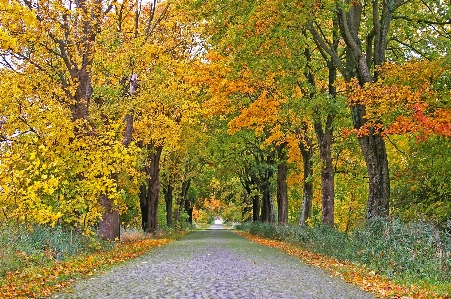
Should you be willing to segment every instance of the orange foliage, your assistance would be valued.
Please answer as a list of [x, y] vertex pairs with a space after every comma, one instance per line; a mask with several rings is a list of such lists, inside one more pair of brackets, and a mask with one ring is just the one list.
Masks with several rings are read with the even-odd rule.
[[240, 115], [234, 118], [229, 124], [229, 132], [233, 134], [239, 130], [244, 127], [255, 128], [257, 132], [263, 132], [263, 127], [267, 124], [273, 124], [277, 122], [279, 109], [281, 103], [278, 99], [264, 91], [258, 96], [258, 97], [255, 101], [250, 104], [249, 107], [243, 109]]
[[358, 104], [366, 106], [366, 117], [369, 121], [368, 125], [361, 128], [356, 134], [367, 134], [370, 127], [385, 134], [396, 134], [419, 133], [419, 138], [424, 138], [432, 134], [443, 136], [451, 136], [451, 109], [449, 108], [450, 94], [439, 85], [448, 70], [450, 66], [443, 66], [440, 61], [419, 61], [411, 62], [401, 65], [387, 64], [378, 69], [381, 79], [373, 83], [369, 83], [362, 87], [354, 80], [348, 85], [349, 99], [349, 104], [354, 105]]

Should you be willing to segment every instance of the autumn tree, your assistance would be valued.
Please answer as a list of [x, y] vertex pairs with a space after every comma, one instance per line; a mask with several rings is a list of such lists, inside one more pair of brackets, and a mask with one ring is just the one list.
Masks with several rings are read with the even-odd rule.
[[[157, 185], [149, 184], [151, 206], [157, 206], [159, 196], [158, 163], [163, 144], [177, 143], [177, 138], [166, 140], [167, 136], [176, 136], [181, 123], [195, 113], [196, 109], [188, 102], [166, 105], [180, 96], [175, 90], [182, 86], [177, 79], [176, 69], [183, 73], [181, 61], [194, 60], [190, 42], [195, 36], [170, 12], [168, 2], [158, 6], [156, 1], [150, 3], [86, 1], [62, 3], [14, 2], [2, 3], [2, 71], [8, 79], [1, 87], [4, 91], [11, 90], [1, 99], [10, 110], [2, 110], [2, 135], [5, 143], [3, 154], [11, 158], [1, 165], [6, 170], [2, 190], [18, 190], [13, 193], [3, 192], [5, 203], [9, 210], [26, 215], [31, 214], [15, 208], [13, 204], [29, 184], [18, 187], [18, 182], [7, 178], [19, 169], [10, 165], [20, 157], [13, 153], [25, 149], [27, 163], [18, 165], [20, 169], [28, 171], [33, 164], [37, 177], [31, 182], [40, 195], [33, 193], [33, 202], [27, 202], [38, 210], [54, 211], [47, 218], [39, 216], [40, 222], [54, 222], [60, 218], [87, 230], [100, 218], [99, 233], [111, 241], [119, 236], [119, 211], [126, 209], [122, 194], [126, 192], [138, 193], [137, 186], [143, 179], [154, 180]], [[148, 170], [146, 179], [136, 171], [136, 163]], [[156, 224], [155, 208], [147, 213]], [[29, 86], [21, 92], [16, 88], [26, 82]], [[7, 95], [13, 95], [18, 101], [8, 102]], [[136, 144], [142, 148], [140, 164]], [[36, 160], [38, 150], [47, 154]], [[40, 171], [50, 173], [39, 178]]]
[[179, 144], [173, 146], [167, 149], [163, 157], [162, 166], [163, 173], [162, 177], [164, 188], [163, 192], [166, 201], [167, 225], [170, 226], [177, 225], [181, 225], [182, 219], [181, 215], [185, 213], [188, 217], [188, 222], [192, 223], [193, 217], [192, 213], [197, 199], [190, 195], [190, 188], [193, 189], [192, 180], [198, 180], [203, 174], [204, 169], [208, 162], [209, 156], [205, 146], [206, 141], [205, 139], [207, 135], [202, 130], [200, 121], [194, 121], [197, 123], [183, 126], [181, 133], [182, 137]]
[[[318, 8], [333, 11], [332, 20], [338, 22], [341, 37], [346, 45], [346, 58], [344, 62], [330, 44], [327, 43], [321, 33], [324, 26], [315, 18], [309, 21], [308, 29], [318, 47], [322, 49], [340, 72], [346, 81], [356, 78], [361, 85], [370, 83], [377, 79], [377, 72], [373, 72], [373, 67], [383, 64], [386, 60], [386, 53], [390, 36], [390, 29], [393, 19], [394, 13], [400, 9], [406, 2], [393, 0], [381, 2], [375, 1], [368, 5], [364, 5], [358, 1], [347, 1], [343, 3], [339, 1], [330, 2]], [[370, 128], [364, 133], [358, 135], [359, 143], [367, 165], [369, 180], [369, 190], [367, 212], [367, 219], [379, 216], [387, 216], [389, 211], [390, 184], [385, 142], [379, 131], [374, 128]], [[351, 106], [354, 127], [358, 130], [366, 126], [366, 106], [359, 104]]]
[[[393, 212], [407, 218], [420, 217], [418, 211], [443, 223], [445, 215], [447, 194], [444, 187], [445, 183], [440, 177], [447, 178], [445, 174], [437, 175], [446, 169], [447, 159], [442, 155], [449, 150], [445, 143], [451, 134], [449, 100], [449, 59], [439, 57], [431, 61], [421, 60], [410, 61], [400, 64], [388, 63], [378, 68], [379, 80], [372, 84], [361, 87], [357, 84], [353, 85], [349, 100], [353, 103], [364, 104], [367, 108], [368, 126], [375, 126], [394, 148], [393, 158], [400, 162], [391, 164], [395, 174], [393, 204], [398, 209]], [[426, 171], [426, 165], [435, 170], [431, 172]], [[442, 157], [439, 162], [435, 157]], [[416, 210], [410, 207], [415, 206]], [[422, 178], [417, 177], [421, 174]]]
[[[362, 85], [376, 81], [380, 78], [378, 67], [385, 63], [388, 57], [396, 58], [401, 53], [406, 57], [412, 56], [412, 50], [419, 47], [411, 43], [411, 37], [404, 34], [410, 30], [417, 39], [423, 28], [429, 26], [437, 27], [439, 33], [449, 20], [449, 8], [442, 10], [443, 6], [438, 0], [427, 4], [422, 1], [388, 1], [382, 2], [376, 1], [367, 7], [370, 18], [365, 17], [365, 7], [357, 3], [351, 4], [347, 13], [344, 8], [338, 8], [337, 12], [342, 36], [347, 46], [347, 53], [352, 55], [347, 59], [348, 63], [345, 71], [350, 71], [350, 67], [354, 66], [358, 72], [352, 76], [357, 78], [358, 82]], [[388, 214], [389, 196], [389, 182], [384, 141], [377, 127], [371, 126], [367, 132], [358, 136], [367, 165], [370, 179], [369, 186], [368, 212], [367, 219], [376, 216], [384, 216]], [[365, 127], [368, 118], [365, 104], [357, 103], [351, 106], [353, 114], [354, 125], [357, 130]], [[423, 22], [414, 22], [418, 14], [425, 12]], [[365, 48], [363, 48], [363, 38], [365, 38]], [[397, 50], [390, 52], [391, 46]], [[401, 33], [400, 27], [404, 29], [404, 33]], [[440, 33], [431, 36], [439, 37]], [[407, 24], [401, 23], [408, 20]], [[434, 45], [439, 40], [435, 40]]]
[[[212, 48], [222, 53], [224, 59], [229, 59], [233, 64], [228, 67], [235, 75], [229, 77], [231, 88], [217, 89], [212, 92], [231, 94], [244, 94], [242, 103], [236, 105], [243, 112], [231, 122], [231, 129], [246, 127], [255, 129], [261, 132], [264, 124], [271, 128], [266, 131], [267, 139], [273, 141], [281, 159], [288, 148], [280, 149], [289, 145], [286, 141], [296, 134], [300, 139], [300, 148], [304, 162], [304, 206], [300, 222], [304, 224], [310, 213], [313, 191], [311, 180], [313, 165], [312, 161], [314, 144], [310, 131], [315, 131], [321, 154], [321, 163], [323, 210], [323, 223], [333, 226], [334, 182], [331, 151], [334, 122], [337, 111], [335, 79], [337, 75], [336, 67], [322, 49], [318, 50], [308, 34], [307, 25], [309, 21], [307, 14], [318, 7], [312, 2], [301, 5], [288, 1], [274, 1], [270, 3], [253, 2], [236, 8], [232, 2], [223, 3], [228, 9], [217, 10], [215, 4], [198, 1], [199, 10], [210, 23], [207, 33], [211, 38]], [[337, 22], [328, 22], [322, 33], [330, 35], [330, 44], [334, 51], [338, 53], [339, 38]], [[280, 190], [284, 189], [283, 185], [286, 162], [280, 161], [278, 174]], [[281, 222], [286, 221], [285, 198], [279, 202]], [[270, 113], [265, 114], [264, 97], [268, 98], [267, 102], [276, 103]], [[279, 199], [286, 197], [286, 192], [277, 192]], [[257, 99], [249, 104], [248, 97]], [[251, 82], [245, 87], [245, 80]], [[228, 99], [229, 104], [235, 101]]]
[[[9, 84], [16, 84], [21, 77], [29, 79], [30, 93], [17, 93], [23, 104], [33, 97], [41, 108], [41, 117], [33, 110], [22, 111], [28, 120], [24, 119], [30, 129], [38, 136], [48, 136], [52, 143], [46, 143], [42, 137], [40, 143], [54, 153], [60, 162], [51, 168], [56, 172], [52, 174], [57, 180], [58, 188], [54, 188], [52, 194], [56, 199], [55, 205], [66, 208], [65, 213], [75, 207], [72, 217], [78, 215], [79, 220], [70, 217], [67, 222], [79, 222], [84, 231], [101, 215], [105, 218], [112, 213], [116, 215], [108, 228], [109, 232], [104, 231], [104, 238], [113, 239], [119, 234], [119, 220], [116, 213], [112, 212], [112, 204], [117, 198], [116, 181], [113, 175], [121, 170], [116, 166], [121, 159], [114, 159], [110, 154], [123, 150], [115, 137], [122, 128], [110, 122], [109, 126], [97, 127], [91, 115], [93, 89], [93, 63], [96, 52], [95, 42], [103, 27], [107, 14], [112, 10], [112, 4], [99, 1], [80, 1], [76, 3], [57, 3], [22, 1], [3, 2], [2, 17], [2, 56], [3, 66], [10, 72], [16, 72], [16, 78], [10, 77]], [[44, 120], [51, 119], [54, 113], [60, 113], [60, 126], [52, 125]], [[45, 127], [54, 127], [53, 135], [48, 135], [37, 126], [42, 122]], [[14, 125], [14, 117], [9, 116], [5, 122], [9, 125]], [[51, 90], [46, 95], [40, 92], [51, 86]], [[57, 171], [68, 174], [65, 178], [57, 175]], [[74, 201], [78, 204], [66, 206], [66, 202]], [[11, 138], [11, 127], [9, 133], [5, 133], [5, 138]], [[49, 105], [48, 99], [52, 99], [56, 105]], [[69, 144], [69, 151], [60, 149]], [[72, 163], [77, 166], [71, 168], [67, 163]], [[65, 167], [72, 170], [68, 172], [62, 171]], [[103, 207], [99, 209], [99, 201]]]

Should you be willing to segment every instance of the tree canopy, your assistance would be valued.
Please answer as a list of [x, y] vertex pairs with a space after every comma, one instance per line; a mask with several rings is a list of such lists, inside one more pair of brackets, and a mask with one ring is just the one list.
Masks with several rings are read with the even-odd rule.
[[376, 1], [306, 0], [248, 1], [237, 5], [236, 1], [114, 1], [92, 0], [69, 1], [27, 0], [5, 0], [0, 2], [0, 221], [13, 220], [26, 223], [62, 224], [75, 227], [86, 234], [97, 232], [109, 240], [118, 237], [119, 227], [139, 223], [152, 234], [162, 225], [178, 225], [185, 221], [206, 221], [220, 215], [229, 221], [295, 222], [305, 226], [320, 223], [347, 231], [373, 218], [395, 215], [409, 219], [422, 217], [441, 222], [451, 220], [449, 192], [449, 139], [451, 134], [450, 79], [451, 10], [444, 1], [396, 0]]

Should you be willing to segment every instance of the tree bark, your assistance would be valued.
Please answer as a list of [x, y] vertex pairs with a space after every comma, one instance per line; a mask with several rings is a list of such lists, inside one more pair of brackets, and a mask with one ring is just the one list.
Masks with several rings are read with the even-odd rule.
[[387, 157], [385, 143], [381, 135], [370, 131], [370, 134], [359, 137], [358, 140], [360, 147], [363, 153], [367, 168], [369, 179], [369, 190], [366, 217], [367, 221], [377, 217], [385, 217], [389, 215], [390, 182], [389, 177], [388, 159]]
[[[334, 116], [331, 114], [327, 114], [324, 129], [321, 120], [315, 121], [314, 126], [320, 153], [321, 167], [321, 178], [322, 200], [322, 223], [332, 228], [333, 228], [334, 224], [334, 170], [332, 160], [333, 125]], [[330, 61], [328, 62], [329, 80], [328, 84], [329, 86], [329, 94], [334, 102], [336, 97], [336, 89], [335, 84], [337, 73], [336, 66]], [[334, 35], [334, 40], [338, 40], [337, 39]], [[334, 52], [338, 49], [334, 48]]]
[[148, 184], [144, 183], [140, 186], [139, 199], [140, 197], [140, 207], [142, 219], [142, 227], [143, 231], [147, 232], [148, 222], [148, 214], [147, 212], [149, 208], [148, 209], [147, 198], [147, 185]]
[[274, 223], [275, 221], [275, 213], [274, 202], [273, 195], [271, 194], [269, 194], [269, 221], [270, 223]]
[[[301, 209], [301, 213], [299, 223], [302, 226], [307, 224], [307, 220], [311, 217], [312, 210], [313, 196], [313, 183], [312, 179], [313, 175], [313, 160], [312, 162], [313, 154], [313, 143], [311, 139], [306, 137], [305, 140], [300, 142], [299, 145], [303, 159], [303, 176], [304, 174], [303, 183], [303, 197]], [[300, 128], [298, 131], [300, 132]]]
[[253, 187], [259, 186], [255, 180], [255, 175], [252, 175], [249, 167], [245, 167], [244, 173], [240, 178], [242, 184], [244, 189], [246, 190], [247, 196], [249, 196], [251, 200], [252, 207], [249, 209], [252, 209], [252, 214], [249, 219], [253, 221], [254, 222], [258, 222], [260, 218], [259, 219], [260, 213], [260, 199], [258, 195], [254, 194], [253, 193]]
[[261, 222], [267, 222], [271, 223], [274, 222], [274, 205], [272, 197], [270, 191], [270, 184], [269, 179], [261, 186], [262, 200], [262, 201]]
[[159, 175], [160, 167], [160, 159], [162, 151], [162, 146], [155, 146], [151, 143], [148, 148], [153, 151], [150, 153], [150, 157], [151, 163], [149, 169], [149, 174], [147, 195], [148, 213], [148, 223], [147, 232], [151, 233], [155, 233], [158, 229], [158, 207], [160, 192], [160, 173]]
[[180, 222], [180, 207], [181, 203], [180, 201], [180, 197], [176, 196], [176, 209], [174, 211], [174, 221], [176, 224]]
[[259, 196], [255, 195], [253, 195], [252, 198], [252, 220], [254, 223], [259, 221], [260, 217], [259, 218], [260, 210], [260, 200]]
[[145, 183], [141, 185], [139, 195], [143, 230], [149, 233], [154, 234], [158, 228], [158, 207], [160, 192], [160, 159], [163, 147], [152, 144], [148, 144], [147, 147], [149, 153], [147, 165], [144, 169], [148, 178], [147, 178]]
[[[252, 187], [252, 181], [247, 175], [245, 170], [244, 173], [240, 175], [240, 181], [245, 191], [244, 198], [244, 204], [245, 206], [242, 213], [242, 217], [244, 221], [250, 221], [254, 219], [254, 211], [253, 207], [254, 203], [253, 204]], [[258, 211], [257, 213], [257, 221], [258, 219]]]
[[328, 115], [327, 117], [325, 130], [323, 130], [321, 123], [315, 123], [315, 130], [317, 137], [319, 146], [321, 163], [321, 178], [322, 200], [322, 223], [333, 228], [334, 224], [334, 171], [332, 161], [331, 150], [333, 133], [332, 124], [333, 119], [332, 115]]
[[[367, 135], [358, 135], [358, 141], [366, 164], [369, 180], [368, 191], [369, 189], [366, 218], [369, 220], [375, 217], [386, 217], [389, 213], [390, 185], [389, 177], [388, 160], [386, 152], [385, 141], [377, 130], [370, 127]], [[351, 74], [353, 69], [357, 69], [357, 77], [361, 85], [372, 82], [373, 78], [370, 71], [370, 66], [371, 60], [366, 57], [361, 48], [361, 43], [359, 35], [360, 22], [362, 13], [362, 5], [355, 5], [350, 8], [349, 12], [345, 12], [342, 8], [338, 10], [338, 16], [340, 23], [340, 30], [347, 46], [347, 68]], [[400, 1], [388, 0], [383, 3], [383, 12], [380, 21], [378, 10], [378, 1], [373, 1], [373, 19], [375, 40], [373, 57], [373, 61], [376, 66], [385, 62], [385, 52], [387, 43], [388, 31], [392, 16], [393, 11], [400, 5]], [[359, 105], [353, 105], [351, 109], [354, 128], [359, 130], [367, 124], [365, 106]]]
[[173, 223], [172, 224], [172, 219], [173, 199], [173, 188], [171, 183], [169, 182], [167, 186], [163, 191], [165, 197], [166, 209], [166, 222], [168, 227], [172, 227]]
[[106, 240], [115, 240], [120, 238], [120, 220], [118, 211], [113, 209], [112, 204], [112, 200], [105, 195], [100, 195], [100, 202], [102, 206], [105, 210], [102, 214], [102, 219], [99, 224], [98, 232], [99, 236]]
[[250, 198], [250, 195], [247, 191], [244, 195], [244, 201], [243, 199], [244, 208], [242, 214], [242, 219], [246, 222], [251, 221], [252, 219], [252, 202]]
[[278, 146], [278, 154], [280, 162], [278, 165], [277, 180], [277, 193], [278, 215], [278, 223], [288, 223], [288, 204], [287, 185], [286, 181], [287, 175], [287, 167], [285, 155], [283, 151], [285, 147], [285, 143]]
[[187, 180], [182, 183], [182, 187], [180, 197], [181, 197], [180, 201], [182, 206], [180, 207], [188, 216], [188, 222], [192, 223], [192, 209], [193, 211], [192, 205], [188, 196], [188, 192], [190, 187], [191, 181], [192, 180]]
[[[314, 115], [314, 128], [319, 146], [321, 165], [321, 169], [322, 223], [331, 227], [334, 225], [334, 173], [332, 161], [332, 154], [333, 124], [334, 116], [329, 113], [326, 116], [325, 126], [323, 126], [321, 111], [315, 108]], [[332, 100], [335, 101], [336, 95], [336, 89], [335, 84], [337, 73], [337, 66], [323, 54], [324, 59], [327, 63], [329, 73], [328, 80], [328, 90]], [[314, 88], [309, 97], [313, 98], [316, 92], [314, 73], [311, 64], [311, 52], [307, 47], [304, 52], [307, 62], [307, 67], [304, 73], [309, 83]], [[334, 21], [333, 34], [333, 41], [331, 44], [331, 53], [337, 53], [338, 41], [339, 41], [338, 30]], [[310, 212], [304, 205], [302, 209], [302, 214]], [[301, 223], [305, 224], [306, 215], [301, 216]], [[309, 159], [309, 153], [303, 153], [304, 159]], [[312, 192], [312, 186], [306, 186], [307, 192]]]

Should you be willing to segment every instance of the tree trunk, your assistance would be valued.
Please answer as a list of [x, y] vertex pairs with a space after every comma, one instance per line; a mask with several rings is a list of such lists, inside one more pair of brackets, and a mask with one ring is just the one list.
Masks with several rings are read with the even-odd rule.
[[183, 207], [184, 212], [187, 213], [188, 217], [188, 222], [192, 223], [192, 214], [193, 208], [190, 200], [188, 196], [188, 192], [190, 187], [191, 180], [187, 180], [189, 181], [184, 181], [182, 184], [182, 188], [180, 196], [181, 198], [181, 210]]
[[274, 222], [274, 205], [272, 197], [270, 191], [270, 184], [269, 179], [268, 179], [261, 188], [262, 196], [262, 202], [261, 221], [264, 222], [270, 222], [268, 223]]
[[155, 233], [158, 228], [158, 207], [160, 192], [160, 178], [159, 174], [160, 166], [160, 159], [162, 151], [162, 146], [155, 146], [151, 143], [148, 148], [153, 151], [150, 154], [150, 158], [151, 162], [148, 175], [149, 175], [148, 184], [147, 197], [148, 213], [147, 211], [148, 219], [148, 223], [147, 232], [151, 233]]
[[385, 217], [389, 215], [390, 182], [389, 177], [388, 160], [386, 152], [385, 143], [381, 135], [376, 133], [371, 133], [367, 135], [359, 137], [358, 140], [360, 146], [363, 153], [367, 168], [369, 179], [369, 190], [367, 207], [366, 218], [368, 221], [376, 217]]
[[148, 164], [144, 169], [148, 177], [143, 185], [141, 185], [139, 195], [143, 230], [153, 234], [158, 228], [158, 207], [160, 192], [160, 179], [159, 175], [160, 165], [160, 159], [162, 151], [162, 146], [155, 146], [152, 144], [148, 144], [147, 148], [150, 152], [148, 158]]
[[240, 178], [241, 184], [242, 182], [243, 187], [246, 191], [246, 201], [248, 205], [248, 210], [245, 209], [245, 213], [250, 213], [252, 210], [252, 215], [249, 216], [248, 221], [252, 220], [254, 222], [259, 222], [260, 204], [260, 200], [259, 196], [253, 193], [253, 188], [258, 185], [255, 181], [256, 177], [252, 175], [249, 175], [250, 171], [246, 168], [243, 175]]
[[147, 211], [149, 210], [147, 202], [147, 185], [148, 184], [144, 183], [140, 186], [139, 199], [140, 197], [140, 207], [142, 219], [142, 227], [143, 231], [147, 232], [148, 222], [148, 213]]
[[[369, 128], [367, 135], [358, 135], [358, 141], [365, 160], [369, 179], [369, 190], [366, 219], [369, 220], [375, 217], [387, 217], [389, 212], [390, 186], [388, 164], [388, 160], [386, 152], [385, 141], [377, 130], [373, 128]], [[362, 15], [362, 7], [360, 4], [351, 7], [346, 13], [342, 8], [338, 10], [338, 17], [340, 21], [340, 29], [346, 45], [348, 70], [357, 69], [356, 76], [362, 86], [373, 81], [373, 78], [370, 71], [371, 63], [371, 57], [366, 57], [361, 47], [362, 45], [359, 34], [360, 22]], [[387, 0], [382, 3], [383, 12], [379, 21], [379, 7], [377, 1], [373, 1], [373, 16], [374, 46], [373, 61], [376, 66], [385, 62], [385, 54], [389, 29], [393, 12], [404, 2], [396, 0]], [[367, 124], [365, 106], [359, 105], [353, 105], [351, 109], [354, 128], [359, 130]], [[373, 40], [368, 39], [369, 43]]]
[[112, 208], [112, 200], [105, 195], [100, 195], [100, 202], [102, 206], [105, 210], [102, 214], [102, 219], [99, 223], [98, 233], [100, 237], [106, 240], [115, 240], [120, 238], [120, 220], [118, 211]]
[[[100, 195], [100, 202], [102, 206], [105, 210], [99, 223], [99, 235], [103, 238], [107, 240], [111, 240], [120, 239], [120, 216], [118, 211], [112, 210], [112, 202], [107, 195]], [[126, 115], [125, 120], [126, 126], [122, 143], [127, 148], [131, 142], [132, 138], [133, 128], [133, 115], [130, 113]], [[114, 174], [114, 180], [118, 183], [118, 176]]]
[[313, 141], [309, 138], [305, 138], [304, 142], [299, 142], [301, 152], [303, 159], [303, 172], [304, 176], [303, 181], [303, 199], [301, 209], [301, 213], [299, 223], [302, 226], [307, 224], [307, 220], [311, 217], [312, 210], [313, 196], [313, 183], [312, 179], [313, 175], [313, 163], [312, 159], [313, 155]]
[[179, 199], [180, 198], [176, 197], [176, 209], [174, 211], [174, 221], [176, 224], [180, 222], [180, 207], [179, 209], [180, 205]]
[[273, 196], [271, 193], [269, 196], [269, 221], [270, 223], [274, 223], [275, 221], [275, 214], [274, 201]]
[[260, 205], [260, 200], [259, 196], [255, 195], [253, 195], [252, 198], [252, 220], [254, 223], [259, 221]]
[[332, 161], [331, 150], [333, 133], [332, 126], [333, 117], [328, 114], [326, 122], [326, 128], [323, 132], [322, 123], [315, 123], [315, 129], [319, 145], [321, 164], [321, 178], [322, 200], [322, 223], [331, 227], [334, 227], [334, 171]]
[[173, 188], [171, 183], [169, 181], [167, 188], [166, 188], [163, 190], [165, 198], [166, 208], [166, 222], [168, 227], [172, 227], [172, 218], [173, 198]]
[[154, 181], [150, 186], [148, 189], [147, 195], [148, 209], [148, 223], [147, 232], [154, 234], [158, 229], [158, 207], [160, 191], [160, 180], [158, 174], [156, 178]]
[[278, 166], [277, 181], [277, 193], [278, 215], [278, 223], [288, 223], [288, 206], [287, 185], [286, 181], [287, 173], [287, 168], [286, 161], [282, 161]]
[[252, 220], [252, 205], [249, 192], [247, 192], [244, 194], [244, 198], [243, 202], [244, 206], [242, 214], [242, 219], [247, 222]]
[[185, 199], [184, 209], [188, 216], [187, 222], [191, 224], [193, 223], [193, 219], [192, 217], [193, 211], [193, 207], [191, 199], [187, 196]]
[[[319, 146], [321, 165], [321, 177], [322, 199], [322, 223], [333, 228], [334, 224], [334, 170], [332, 162], [333, 123], [334, 117], [332, 114], [328, 114], [326, 118], [325, 128], [324, 129], [321, 120], [315, 122], [314, 126]], [[329, 86], [329, 94], [334, 101], [336, 97], [336, 89], [335, 84], [337, 73], [336, 66], [330, 61], [328, 62], [329, 80], [328, 84]], [[334, 40], [337, 40], [336, 31], [334, 31]], [[333, 49], [336, 53], [336, 48]]]

